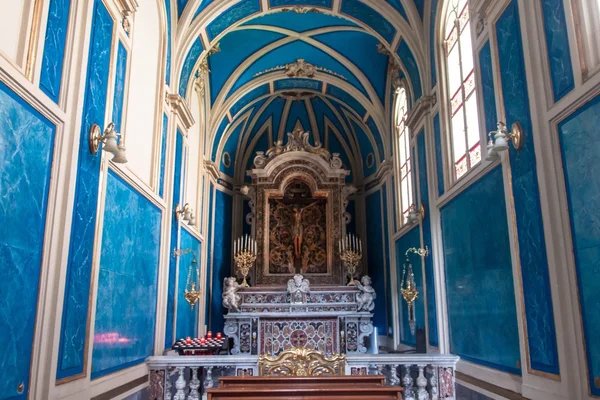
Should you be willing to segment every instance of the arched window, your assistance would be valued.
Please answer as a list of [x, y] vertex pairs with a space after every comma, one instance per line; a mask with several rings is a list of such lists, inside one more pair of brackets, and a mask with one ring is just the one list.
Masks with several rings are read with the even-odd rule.
[[572, 0], [574, 14], [576, 21], [577, 39], [579, 43], [582, 69], [584, 80], [586, 80], [600, 70], [600, 42], [598, 38], [600, 34], [600, 0]]
[[455, 180], [459, 179], [481, 161], [481, 146], [474, 67], [469, 10], [467, 0], [450, 0], [445, 27], [445, 54], [447, 78], [446, 83], [446, 90], [450, 120], [450, 151]]
[[399, 226], [404, 225], [411, 205], [413, 204], [413, 184], [411, 163], [410, 134], [406, 122], [408, 114], [408, 102], [406, 89], [402, 86], [398, 91], [396, 100], [395, 117], [396, 157], [396, 173], [397, 201], [399, 220]]

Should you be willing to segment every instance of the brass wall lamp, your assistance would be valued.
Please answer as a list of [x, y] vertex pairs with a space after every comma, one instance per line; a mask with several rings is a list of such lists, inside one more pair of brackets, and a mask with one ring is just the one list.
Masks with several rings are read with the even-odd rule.
[[99, 125], [93, 123], [90, 129], [88, 138], [90, 154], [96, 155], [100, 148], [100, 143], [103, 143], [103, 150], [112, 154], [113, 154], [112, 162], [122, 164], [127, 163], [126, 150], [124, 144], [118, 142], [117, 138], [121, 136], [121, 134], [116, 132], [114, 128], [114, 123], [111, 122], [101, 134], [101, 129]]
[[418, 208], [415, 204], [412, 204], [409, 209], [409, 211], [407, 217], [407, 222], [410, 224], [416, 224], [420, 222], [418, 221], [424, 220], [426, 217], [426, 213], [425, 208], [423, 204], [420, 204]]
[[177, 204], [174, 210], [174, 216], [177, 221], [183, 220], [190, 226], [195, 226], [195, 218], [193, 210], [189, 204], [190, 203], [186, 203], [183, 207], [181, 205]]
[[489, 140], [487, 146], [488, 154], [485, 160], [492, 161], [500, 158], [500, 153], [509, 150], [508, 142], [512, 143], [514, 148], [518, 151], [522, 149], [524, 144], [524, 137], [523, 128], [520, 122], [518, 120], [512, 124], [510, 133], [505, 123], [501, 122], [497, 122], [497, 131], [492, 131], [488, 133]]

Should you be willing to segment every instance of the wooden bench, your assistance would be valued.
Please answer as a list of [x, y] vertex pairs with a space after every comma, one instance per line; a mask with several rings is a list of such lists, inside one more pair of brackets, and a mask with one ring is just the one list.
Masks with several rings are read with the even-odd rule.
[[254, 388], [265, 387], [270, 388], [289, 387], [291, 381], [295, 387], [310, 387], [316, 385], [325, 385], [329, 387], [381, 387], [385, 386], [385, 377], [382, 375], [371, 375], [369, 376], [331, 376], [313, 377], [309, 376], [303, 377], [273, 377], [269, 376], [263, 377], [220, 377], [220, 388]]

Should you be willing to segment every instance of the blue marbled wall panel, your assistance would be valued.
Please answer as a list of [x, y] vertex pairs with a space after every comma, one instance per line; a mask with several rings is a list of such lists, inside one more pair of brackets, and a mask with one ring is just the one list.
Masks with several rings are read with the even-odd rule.
[[[593, 382], [595, 377], [600, 376], [600, 295], [600, 280], [597, 275], [600, 270], [600, 181], [598, 177], [600, 173], [600, 144], [597, 139], [597, 132], [600, 125], [600, 97], [599, 95], [569, 117], [559, 125], [559, 134], [562, 147], [563, 163], [568, 197], [575, 258], [577, 266], [579, 293], [582, 314], [589, 375], [589, 381]], [[591, 384], [591, 391], [594, 396], [600, 396], [600, 388]]]
[[[437, 315], [434, 275], [433, 255], [424, 258], [425, 265], [425, 269], [427, 296], [427, 305], [428, 329], [429, 345], [438, 347], [438, 338]], [[425, 210], [426, 216], [430, 215], [430, 205], [428, 189], [427, 164], [427, 159], [425, 139], [425, 133], [421, 132], [418, 137], [417, 145], [418, 157], [418, 178], [421, 197], [419, 202], [424, 206]], [[423, 237], [423, 244], [430, 249], [433, 249], [432, 240], [431, 225], [432, 219], [427, 217], [422, 223]]]
[[509, 149], [512, 177], [512, 183], [519, 245], [530, 360], [532, 369], [549, 373], [559, 374], [559, 370], [555, 328], [549, 279], [547, 256], [537, 177], [536, 159], [533, 139], [531, 135], [532, 127], [519, 21], [519, 13], [517, 0], [513, 0], [498, 20], [496, 26], [504, 102], [506, 117], [509, 126], [515, 121], [520, 121], [524, 130], [524, 147], [519, 151]]
[[111, 56], [110, 52], [114, 22], [101, 0], [96, 0], [94, 5], [90, 46], [79, 149], [78, 170], [75, 191], [75, 206], [74, 206], [64, 300], [57, 372], [57, 380], [85, 372], [83, 364], [91, 278], [92, 255], [95, 239], [96, 213], [99, 186], [100, 154], [90, 155], [87, 138], [90, 127], [93, 123], [103, 124], [106, 110], [107, 86]]
[[208, 24], [207, 29], [207, 35], [211, 41], [224, 31], [229, 27], [242, 19], [260, 11], [261, 7], [260, 0], [243, 0], [225, 11]]
[[180, 18], [187, 5], [189, 1], [190, 0], [177, 0], [177, 5], [178, 17]]
[[490, 132], [496, 130], [498, 120], [497, 116], [496, 105], [492, 59], [490, 42], [488, 40], [479, 53], [479, 62], [481, 74], [482, 92], [484, 108], [485, 124], [486, 132]]
[[437, 65], [435, 55], [435, 50], [437, 41], [435, 35], [436, 29], [436, 25], [438, 6], [438, 0], [431, 0], [431, 5], [429, 27], [429, 32], [430, 36], [429, 38], [430, 52], [431, 74], [431, 86], [435, 87], [437, 83]]
[[193, 69], [201, 54], [204, 49], [200, 38], [197, 38], [192, 45], [185, 59], [182, 69], [180, 77], [179, 88], [179, 95], [185, 98], [187, 93], [188, 84], [191, 78], [193, 73], [192, 69]]
[[391, 213], [389, 208], [388, 210], [387, 193], [387, 185], [383, 184], [381, 189], [383, 204], [384, 218], [383, 216], [384, 225], [383, 229], [384, 235], [384, 244], [386, 268], [385, 269], [386, 278], [385, 295], [386, 300], [385, 303], [387, 319], [387, 326], [384, 332], [380, 331], [379, 335], [393, 334], [393, 308], [391, 303], [392, 293], [391, 271], [392, 267], [390, 253], [389, 224], [390, 218], [395, 218], [393, 211]]
[[[205, 304], [205, 319], [204, 324], [209, 327], [211, 309], [212, 267], [213, 263], [212, 254], [212, 249], [213, 235], [209, 234], [208, 237], [206, 249], [207, 258], [206, 266], [207, 270], [206, 274], [205, 291], [205, 295], [206, 299]], [[209, 185], [209, 203], [208, 212], [209, 216], [208, 223], [208, 229], [210, 233], [212, 231], [214, 211], [214, 188], [211, 182]]]
[[382, 192], [379, 190], [366, 197], [365, 201], [366, 215], [366, 235], [368, 273], [373, 281], [373, 286], [378, 295], [375, 301], [374, 320], [374, 324], [377, 328], [379, 332], [386, 332], [387, 328], [386, 302], [385, 291], [386, 293], [385, 270], [385, 265], [384, 263], [385, 255], [383, 227]]
[[160, 260], [160, 239], [162, 214], [161, 210], [114, 173], [109, 171], [107, 181], [101, 253], [97, 293], [94, 338], [92, 357], [92, 379], [143, 362], [146, 357], [153, 355], [155, 333], [158, 271]]
[[385, 0], [391, 5], [392, 5], [405, 20], [408, 21], [408, 17], [405, 10], [401, 0]]
[[165, 114], [163, 114], [162, 128], [161, 137], [160, 160], [159, 173], [159, 179], [158, 186], [159, 184], [158, 192], [160, 197], [164, 197], [164, 191], [165, 169], [167, 144], [168, 132], [168, 116]]
[[341, 8], [341, 12], [360, 21], [374, 29], [384, 39], [389, 43], [391, 43], [396, 33], [396, 28], [383, 16], [367, 5], [357, 0], [343, 0]]
[[[520, 359], [520, 351], [511, 257], [509, 236], [501, 166], [497, 167], [441, 209], [442, 236], [444, 251], [451, 351], [466, 360], [515, 374], [522, 373], [516, 364]], [[494, 204], [492, 221], [489, 207], [481, 206]]]
[[40, 89], [50, 97], [54, 102], [58, 103], [61, 88], [62, 76], [64, 64], [65, 48], [68, 28], [71, 0], [51, 0], [49, 6], [45, 37], [40, 80]]
[[[175, 327], [174, 323], [175, 309], [175, 293], [177, 274], [177, 258], [170, 250], [167, 301], [166, 327], [165, 340], [165, 348], [170, 348], [175, 341], [174, 334]], [[173, 205], [174, 207], [181, 202], [182, 167], [183, 147], [183, 139], [181, 131], [177, 130], [176, 135], [175, 163], [174, 167], [173, 190]], [[172, 214], [171, 224], [170, 243], [169, 249], [179, 248], [178, 244], [179, 232], [179, 224]]]
[[[401, 286], [403, 270], [406, 258], [405, 253], [408, 248], [415, 247], [421, 247], [420, 230], [418, 225], [417, 225], [397, 240], [395, 244], [396, 248], [397, 288]], [[410, 257], [410, 261], [413, 267], [414, 275], [418, 290], [420, 294], [414, 304], [416, 325], [417, 329], [425, 329], [425, 321], [424, 292], [422, 266], [422, 262], [419, 256], [413, 254]], [[401, 317], [400, 330], [400, 337], [403, 344], [411, 346], [416, 346], [416, 336], [411, 333], [408, 321], [408, 305], [400, 294], [398, 298]]]
[[[176, 316], [176, 339], [188, 337], [197, 337], [198, 333], [198, 315], [199, 307], [195, 306], [193, 309], [184, 297], [184, 291], [186, 287], [191, 264], [194, 259], [198, 267], [202, 256], [201, 251], [201, 244], [197, 238], [188, 232], [186, 228], [182, 227], [180, 235], [180, 243], [179, 248], [183, 250], [188, 249], [192, 249], [196, 255], [190, 253], [179, 257], [179, 265], [177, 282], [178, 286], [176, 296], [176, 307], [177, 311]], [[193, 266], [191, 274], [197, 274]], [[193, 275], [191, 279], [195, 279]]]
[[[0, 367], [3, 377], [0, 381], [0, 398], [25, 398], [29, 385], [29, 374], [31, 358], [31, 347], [22, 345], [33, 341], [38, 297], [38, 288], [42, 258], [47, 205], [54, 145], [55, 127], [44, 117], [0, 81], [0, 210], [0, 294]], [[21, 381], [25, 386], [25, 395], [18, 396], [16, 389]]]
[[126, 49], [121, 41], [119, 41], [118, 47], [114, 94], [112, 120], [115, 125], [115, 130], [121, 133], [123, 112], [124, 96], [126, 81], [127, 64], [128, 54]]
[[172, 38], [172, 20], [171, 22], [172, 15], [171, 11], [170, 0], [164, 0], [165, 12], [166, 12], [167, 38], [167, 43], [165, 73], [165, 81], [168, 87], [170, 86], [171, 80], [171, 59], [172, 55], [171, 52], [172, 42], [171, 44]]
[[564, 4], [564, 0], [542, 0], [542, 9], [547, 48], [548, 58], [554, 97], [554, 101], [558, 101], [573, 89], [575, 85], [568, 35], [568, 28], [566, 22]]
[[434, 139], [435, 149], [435, 156], [437, 175], [437, 186], [438, 196], [442, 196], [445, 192], [444, 177], [443, 155], [442, 152], [441, 129], [440, 122], [440, 115], [436, 114], [433, 120]]
[[265, 85], [260, 86], [253, 89], [245, 95], [233, 105], [230, 109], [231, 114], [235, 117], [240, 111], [254, 100], [262, 96], [269, 94], [270, 90], [269, 85], [265, 83]]
[[405, 40], [401, 40], [398, 48], [397, 53], [405, 67], [410, 79], [412, 86], [414, 98], [414, 102], [418, 101], [422, 96], [422, 83], [420, 75], [420, 72], [413, 53]]
[[217, 189], [215, 199], [214, 223], [213, 240], [214, 241], [212, 259], [213, 263], [212, 276], [211, 307], [209, 329], [213, 331], [223, 331], [224, 321], [224, 309], [222, 305], [222, 289], [224, 278], [231, 276], [232, 246], [232, 236], [233, 200], [232, 196]]

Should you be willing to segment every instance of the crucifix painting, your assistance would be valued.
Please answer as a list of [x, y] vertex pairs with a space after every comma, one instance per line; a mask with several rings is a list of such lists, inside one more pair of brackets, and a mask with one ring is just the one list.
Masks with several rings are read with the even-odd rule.
[[326, 199], [314, 198], [308, 185], [301, 181], [295, 181], [288, 186], [282, 198], [269, 198], [270, 211], [269, 260], [269, 274], [292, 274], [296, 273], [311, 274], [327, 273], [327, 244]]

